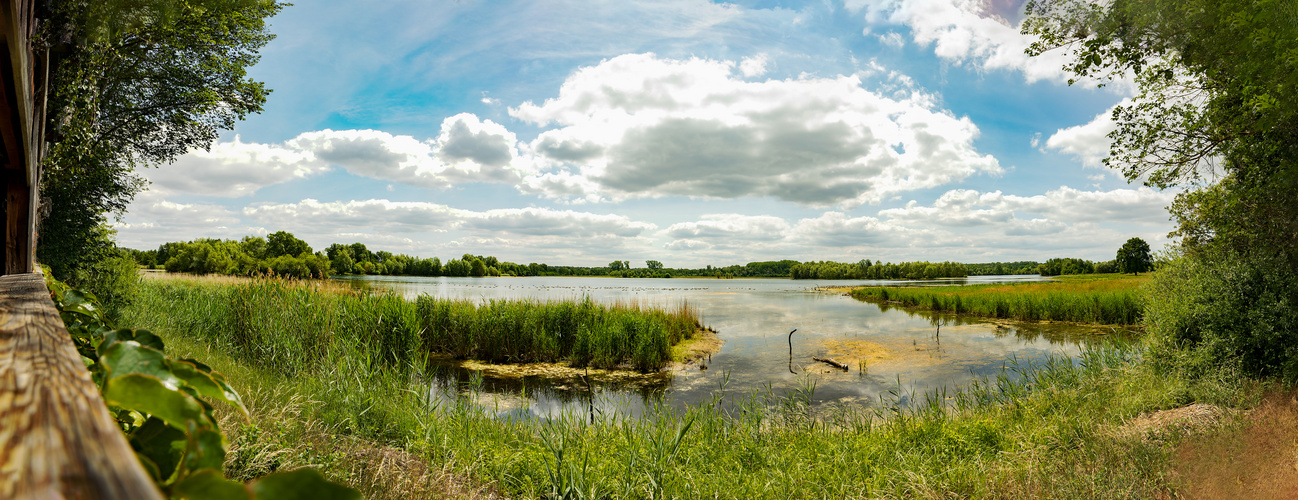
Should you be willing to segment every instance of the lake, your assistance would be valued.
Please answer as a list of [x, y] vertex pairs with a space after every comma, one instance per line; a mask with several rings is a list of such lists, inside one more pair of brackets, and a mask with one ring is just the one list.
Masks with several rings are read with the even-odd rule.
[[[420, 295], [477, 301], [520, 298], [555, 300], [590, 298], [598, 302], [673, 307], [685, 302], [700, 311], [705, 325], [715, 329], [724, 343], [718, 352], [699, 364], [649, 377], [605, 377], [487, 376], [450, 362], [439, 365], [429, 393], [435, 401], [446, 401], [466, 393], [475, 395], [480, 403], [504, 416], [550, 416], [560, 411], [599, 411], [635, 415], [651, 404], [693, 405], [708, 400], [724, 386], [726, 394], [773, 393], [779, 395], [813, 388], [812, 404], [824, 405], [839, 402], [876, 402], [891, 390], [901, 394], [901, 403], [907, 403], [908, 394], [959, 387], [972, 379], [994, 374], [1007, 364], [1037, 362], [1050, 355], [1076, 356], [1083, 342], [1126, 332], [1086, 326], [995, 321], [968, 316], [934, 315], [859, 301], [840, 292], [817, 289], [821, 286], [972, 284], [1041, 281], [1042, 277], [1018, 275], [915, 282], [866, 280], [825, 281], [776, 279], [650, 279], [583, 277], [470, 278], [367, 276], [336, 278], [353, 286], [387, 289], [412, 299]], [[845, 372], [811, 358], [830, 357], [850, 365]]]

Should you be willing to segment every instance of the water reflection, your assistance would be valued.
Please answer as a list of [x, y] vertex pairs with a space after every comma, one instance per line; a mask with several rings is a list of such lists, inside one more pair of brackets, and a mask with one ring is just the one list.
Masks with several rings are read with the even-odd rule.
[[[634, 302], [651, 306], [674, 306], [685, 300], [702, 313], [705, 324], [715, 329], [725, 344], [708, 362], [689, 366], [650, 378], [626, 379], [576, 376], [485, 376], [451, 361], [440, 362], [429, 398], [444, 403], [467, 396], [505, 418], [548, 416], [564, 410], [582, 413], [637, 415], [654, 404], [695, 404], [706, 401], [724, 384], [730, 393], [758, 392], [790, 394], [814, 384], [813, 404], [878, 401], [881, 392], [921, 393], [944, 387], [960, 387], [975, 378], [994, 374], [1010, 361], [1035, 362], [1052, 354], [1077, 355], [1081, 344], [1108, 337], [1123, 337], [1123, 331], [1073, 325], [995, 321], [968, 316], [938, 314], [858, 301], [842, 294], [814, 290], [821, 283], [774, 279], [632, 279], [610, 278], [467, 278], [363, 277], [343, 279], [352, 286], [385, 288], [412, 298], [424, 293], [443, 298], [477, 300], [521, 298], [551, 300], [590, 298], [603, 303]], [[981, 277], [951, 281], [987, 283], [1040, 280], [1035, 277]], [[812, 358], [829, 358], [849, 366], [846, 372]], [[898, 282], [860, 281], [833, 285], [894, 285]]]

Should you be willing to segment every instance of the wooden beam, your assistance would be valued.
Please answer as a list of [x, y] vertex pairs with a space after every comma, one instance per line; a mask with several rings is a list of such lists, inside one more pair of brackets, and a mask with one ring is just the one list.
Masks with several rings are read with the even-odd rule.
[[162, 499], [161, 494], [143, 469], [120, 429], [116, 426], [54, 307], [40, 273], [0, 276], [0, 498], [7, 499]]

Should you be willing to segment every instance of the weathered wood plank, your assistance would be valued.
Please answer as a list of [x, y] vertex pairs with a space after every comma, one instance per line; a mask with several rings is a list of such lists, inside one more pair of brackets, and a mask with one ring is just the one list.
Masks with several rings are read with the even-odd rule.
[[0, 277], [0, 498], [162, 499], [161, 495], [141, 466], [108, 412], [50, 299], [42, 277], [38, 272]]

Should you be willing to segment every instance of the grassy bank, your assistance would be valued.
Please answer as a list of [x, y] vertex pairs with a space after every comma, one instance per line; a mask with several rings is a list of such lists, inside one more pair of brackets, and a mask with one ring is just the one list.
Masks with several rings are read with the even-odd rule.
[[413, 302], [394, 295], [359, 292], [322, 282], [291, 282], [261, 279], [236, 282], [174, 279], [142, 281], [130, 323], [157, 330], [187, 331], [253, 363], [287, 374], [314, 369], [336, 352], [349, 352], [393, 366], [416, 364], [428, 354], [449, 354], [457, 357], [499, 362], [567, 361], [577, 366], [609, 367], [628, 366], [643, 370], [657, 369], [670, 360], [671, 347], [693, 337], [701, 325], [696, 311], [683, 304], [672, 312], [629, 305], [602, 306], [590, 300], [554, 302], [527, 300], [495, 300], [483, 303], [435, 299], [424, 295]]
[[933, 287], [867, 287], [854, 289], [850, 294], [861, 300], [886, 302], [936, 311], [1029, 321], [1061, 321], [1100, 324], [1129, 325], [1141, 323], [1145, 301], [1139, 286], [1148, 280], [1148, 276], [1105, 275], [1081, 275], [1064, 277], [1056, 281], [1036, 283], [937, 286]]
[[[235, 323], [217, 320], [220, 301], [178, 284], [171, 288], [145, 288], [145, 294], [192, 294], [163, 301], [141, 299], [126, 315], [135, 325], [155, 328], [179, 354], [189, 351], [229, 376], [252, 406], [253, 422], [227, 421], [235, 441], [226, 473], [238, 477], [309, 462], [380, 497], [504, 494], [515, 497], [602, 498], [888, 498], [1157, 497], [1178, 489], [1180, 479], [1170, 473], [1176, 449], [1175, 428], [1171, 439], [1125, 430], [1139, 414], [1178, 407], [1194, 401], [1230, 406], [1245, 405], [1253, 393], [1246, 382], [1224, 375], [1190, 380], [1151, 369], [1135, 346], [1092, 346], [1077, 360], [1058, 358], [1033, 366], [1012, 365], [996, 376], [951, 393], [885, 395], [878, 404], [813, 406], [814, 381], [793, 392], [717, 390], [711, 402], [682, 410], [663, 404], [641, 419], [578, 415], [542, 420], [501, 420], [476, 403], [471, 385], [452, 403], [428, 398], [429, 377], [417, 363], [391, 363], [363, 345], [295, 352], [313, 344], [285, 343], [273, 349], [253, 349], [234, 340]], [[308, 294], [313, 300], [283, 314], [333, 314], [323, 310], [356, 304]], [[294, 355], [319, 360], [287, 371], [270, 361], [294, 359]], [[402, 482], [391, 470], [417, 466], [417, 482]], [[220, 288], [230, 293], [285, 292], [237, 286]]]

